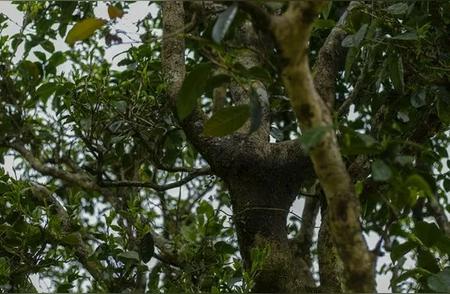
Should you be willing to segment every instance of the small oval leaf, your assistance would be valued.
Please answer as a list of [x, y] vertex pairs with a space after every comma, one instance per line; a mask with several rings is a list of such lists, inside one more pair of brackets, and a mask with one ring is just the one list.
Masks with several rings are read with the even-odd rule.
[[110, 18], [111, 19], [122, 18], [122, 17], [124, 14], [124, 12], [119, 8], [111, 5], [109, 6], [108, 7], [108, 14]]
[[372, 171], [372, 176], [375, 181], [385, 181], [389, 180], [392, 176], [392, 171], [390, 167], [383, 161], [379, 159], [378, 159], [373, 162], [371, 167]]
[[88, 38], [95, 33], [95, 31], [103, 26], [106, 22], [106, 21], [102, 19], [92, 18], [87, 18], [75, 24], [71, 30], [69, 32], [66, 37], [65, 42], [71, 46], [73, 46], [75, 42], [83, 40]]
[[242, 127], [249, 117], [249, 105], [240, 105], [238, 106], [228, 107], [222, 109], [216, 113], [206, 122], [204, 127], [203, 134], [209, 136], [215, 136], [215, 137], [228, 135]]
[[188, 116], [194, 109], [197, 104], [197, 99], [201, 97], [206, 87], [208, 79], [211, 73], [211, 65], [207, 63], [203, 63], [196, 66], [188, 75], [184, 80], [177, 99], [176, 104], [178, 116], [182, 120]]
[[212, 38], [216, 43], [220, 43], [222, 41], [231, 25], [234, 19], [237, 12], [238, 7], [236, 3], [234, 3], [234, 4], [228, 7], [225, 11], [220, 14], [213, 28], [212, 33]]

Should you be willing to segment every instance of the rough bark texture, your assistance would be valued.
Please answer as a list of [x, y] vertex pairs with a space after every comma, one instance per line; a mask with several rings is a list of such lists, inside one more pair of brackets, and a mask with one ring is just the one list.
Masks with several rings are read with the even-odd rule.
[[320, 286], [320, 292], [325, 293], [338, 293], [343, 292], [343, 283], [342, 278], [343, 268], [342, 262], [339, 258], [330, 232], [329, 222], [326, 209], [322, 213], [322, 217], [318, 241], [318, 258], [319, 264]]
[[[252, 262], [250, 253], [253, 248], [268, 247], [270, 252], [256, 281], [255, 292], [298, 292], [314, 285], [310, 278], [309, 268], [301, 258], [294, 259], [288, 244], [286, 225], [287, 215], [303, 180], [312, 176], [311, 162], [303, 152], [299, 143], [291, 142], [272, 144], [268, 142], [268, 121], [263, 122], [263, 128], [250, 136], [242, 132], [220, 138], [205, 137], [201, 135], [203, 128], [204, 114], [197, 110], [180, 123], [189, 140], [200, 152], [210, 165], [214, 173], [222, 178], [228, 185], [231, 197], [240, 250], [246, 267], [249, 268]], [[184, 54], [184, 41], [177, 33], [183, 26], [183, 2], [171, 1], [163, 4], [163, 44], [162, 61], [165, 77], [169, 84], [169, 98], [173, 102], [176, 98], [185, 75]], [[236, 97], [244, 95], [244, 92], [235, 88], [232, 92]], [[256, 62], [253, 57], [245, 60], [243, 64]], [[242, 38], [254, 37], [245, 33], [245, 26]], [[238, 99], [248, 99], [248, 97], [241, 97]], [[256, 40], [246, 40], [252, 43]]]
[[[375, 290], [374, 259], [368, 249], [363, 236], [359, 221], [360, 213], [359, 201], [355, 195], [354, 188], [340, 153], [335, 132], [329, 131], [322, 139], [320, 143], [311, 150], [310, 155], [317, 175], [327, 198], [331, 233], [341, 260], [345, 260], [344, 267], [344, 282], [345, 290], [351, 292], [371, 292]], [[283, 72], [284, 81], [291, 99], [291, 103], [303, 130], [313, 129], [319, 127], [332, 126], [332, 117], [327, 106], [316, 90], [310, 69], [307, 54], [307, 45], [312, 27], [312, 23], [324, 1], [314, 2], [293, 2], [283, 16], [275, 18], [272, 23], [272, 29], [286, 63]]]

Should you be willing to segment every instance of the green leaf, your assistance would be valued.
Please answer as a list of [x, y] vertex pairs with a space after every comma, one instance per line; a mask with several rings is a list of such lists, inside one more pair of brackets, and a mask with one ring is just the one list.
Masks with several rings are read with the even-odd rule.
[[139, 256], [141, 257], [142, 261], [146, 263], [150, 261], [153, 256], [154, 252], [154, 242], [153, 237], [151, 233], [146, 233], [142, 238], [140, 242], [139, 251]]
[[242, 127], [249, 117], [249, 105], [240, 105], [238, 106], [228, 107], [220, 110], [216, 113], [206, 122], [204, 127], [203, 134], [209, 136], [215, 136], [215, 137], [228, 135]]
[[408, 10], [409, 6], [405, 3], [397, 3], [390, 6], [386, 9], [387, 12], [393, 15], [398, 15], [405, 14]]
[[409, 41], [418, 40], [418, 36], [416, 32], [408, 32], [397, 35], [391, 38], [392, 39], [396, 40], [400, 40]]
[[327, 20], [331, 11], [333, 5], [333, 1], [329, 1], [326, 6], [322, 11], [323, 18], [326, 20]]
[[439, 97], [436, 105], [437, 109], [438, 116], [441, 122], [446, 125], [450, 125], [450, 98], [448, 97]]
[[96, 30], [102, 27], [106, 22], [106, 21], [102, 19], [92, 18], [87, 18], [75, 24], [71, 30], [69, 32], [66, 37], [65, 42], [69, 44], [71, 46], [73, 46], [75, 42], [83, 40], [88, 38], [94, 34]]
[[223, 241], [219, 241], [213, 245], [218, 254], [223, 255], [230, 255], [235, 253], [236, 252], [236, 248], [230, 244], [227, 243]]
[[401, 56], [390, 55], [389, 62], [389, 70], [390, 78], [395, 89], [403, 94], [404, 90], [404, 75], [403, 62]]
[[421, 268], [417, 268], [416, 266], [416, 268], [409, 270], [406, 271], [402, 274], [396, 278], [391, 281], [391, 284], [396, 284], [401, 282], [409, 278], [413, 278], [415, 279], [419, 278], [423, 276], [427, 276], [431, 274], [428, 270]]
[[203, 214], [209, 219], [213, 218], [214, 216], [214, 209], [211, 205], [211, 204], [206, 201], [201, 201], [201, 202], [197, 209], [196, 210], [197, 214]]
[[422, 89], [411, 96], [410, 101], [411, 105], [416, 108], [419, 108], [425, 105], [426, 105], [426, 94], [425, 90]]
[[208, 80], [208, 81], [205, 92], [210, 91], [211, 91], [214, 89], [230, 82], [231, 78], [229, 75], [223, 74], [218, 74], [213, 76]]
[[111, 19], [122, 18], [124, 14], [124, 12], [119, 8], [115, 6], [111, 5], [109, 5], [108, 8], [108, 14], [110, 18]]
[[197, 101], [201, 96], [205, 90], [207, 83], [208, 79], [210, 76], [212, 68], [210, 64], [204, 63], [196, 66], [189, 74], [185, 79], [183, 83], [176, 101], [177, 112], [180, 119], [182, 120], [185, 118], [193, 111], [197, 104]]
[[329, 29], [334, 27], [335, 25], [336, 27], [336, 23], [334, 20], [330, 19], [316, 19], [314, 22], [313, 27], [316, 29]]
[[345, 65], [345, 71], [344, 76], [345, 82], [348, 82], [353, 64], [357, 57], [359, 52], [359, 48], [350, 48], [346, 56]]
[[360, 28], [355, 34], [345, 37], [343, 41], [342, 42], [342, 46], [345, 47], [359, 47], [365, 36], [368, 28], [368, 24], [363, 24]]
[[417, 253], [418, 251], [417, 260], [417, 266], [425, 269], [431, 272], [432, 273], [436, 273], [440, 271], [436, 258], [433, 253], [432, 254], [428, 248], [428, 250], [420, 248], [418, 248]]
[[326, 133], [332, 129], [330, 126], [324, 126], [320, 127], [312, 128], [303, 132], [299, 139], [299, 140], [304, 147], [306, 152], [309, 152], [309, 150], [317, 145], [322, 139]]
[[413, 187], [420, 191], [421, 191], [425, 192], [426, 196], [431, 197], [433, 197], [433, 193], [427, 181], [421, 176], [417, 174], [415, 174], [410, 176], [409, 176], [406, 181], [406, 185], [410, 186], [408, 187]]
[[425, 246], [430, 247], [434, 245], [439, 239], [442, 234], [438, 227], [433, 223], [429, 223], [424, 221], [421, 221], [415, 224], [414, 233]]
[[245, 74], [247, 78], [252, 79], [258, 80], [263, 82], [270, 83], [272, 80], [272, 78], [269, 72], [264, 68], [260, 66], [254, 66], [245, 71], [244, 75]]
[[375, 181], [385, 181], [389, 180], [392, 176], [392, 172], [389, 166], [383, 161], [379, 159], [377, 159], [372, 163], [371, 168], [372, 172], [372, 176]]
[[55, 49], [54, 45], [51, 41], [47, 40], [46, 40], [42, 42], [41, 45], [43, 49], [50, 53], [53, 53]]
[[66, 235], [61, 238], [61, 240], [64, 244], [71, 245], [78, 245], [82, 242], [81, 235], [79, 232], [75, 232]]
[[222, 41], [230, 27], [236, 15], [238, 8], [238, 6], [235, 2], [234, 4], [228, 7], [225, 11], [220, 14], [217, 20], [214, 25], [212, 32], [212, 38], [216, 43], [220, 43]]
[[407, 241], [407, 242], [393, 246], [390, 256], [392, 261], [394, 262], [398, 260], [405, 255], [410, 251], [418, 246], [417, 245], [417, 244], [411, 241]]
[[45, 53], [39, 51], [35, 51], [34, 53], [36, 57], [42, 61], [43, 62], [45, 62], [47, 58], [46, 57]]
[[138, 252], [134, 251], [126, 251], [119, 254], [118, 255], [119, 259], [120, 258], [131, 260], [140, 261], [139, 255]]
[[56, 292], [59, 293], [69, 293], [71, 288], [73, 288], [73, 285], [69, 283], [62, 283], [57, 286]]
[[160, 273], [162, 270], [162, 265], [161, 263], [157, 263], [153, 268], [150, 273], [148, 277], [148, 293], [159, 293], [161, 289], [157, 287], [159, 286], [158, 285], [160, 280]]
[[48, 83], [46, 83], [41, 85], [36, 91], [37, 96], [41, 99], [45, 101], [57, 90], [57, 84], [52, 82]]
[[442, 293], [450, 293], [450, 268], [447, 268], [442, 271], [429, 277], [427, 280], [428, 287], [434, 291]]

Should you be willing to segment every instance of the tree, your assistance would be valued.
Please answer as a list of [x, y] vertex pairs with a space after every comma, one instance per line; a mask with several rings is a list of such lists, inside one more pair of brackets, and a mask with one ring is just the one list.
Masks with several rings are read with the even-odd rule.
[[[448, 194], [450, 187], [448, 149], [450, 116], [449, 45], [450, 4], [446, 2], [329, 2], [321, 0], [272, 3], [255, 1], [225, 2], [161, 2], [156, 18], [150, 15], [136, 24], [144, 33], [120, 58], [117, 70], [103, 57], [106, 47], [121, 44], [124, 32], [114, 31], [115, 22], [129, 10], [130, 3], [115, 3], [108, 6], [109, 21], [94, 17], [92, 2], [19, 2], [16, 7], [25, 13], [23, 28], [18, 34], [0, 36], [1, 153], [17, 156], [16, 168], [22, 172], [21, 180], [2, 174], [0, 277], [5, 291], [31, 291], [30, 274], [50, 279], [58, 292], [77, 291], [256, 292], [375, 292], [375, 265], [379, 256], [389, 253], [392, 261], [381, 269], [392, 274], [391, 290], [449, 291], [450, 283], [449, 269], [450, 237]], [[293, 203], [297, 197], [306, 198], [302, 216], [286, 224]], [[373, 251], [368, 249], [364, 233], [375, 232], [380, 238]], [[52, 41], [63, 37], [71, 50], [56, 50]], [[8, 18], [0, 14], [0, 29], [5, 29]], [[25, 52], [18, 60], [15, 54], [21, 43]], [[315, 238], [315, 226], [320, 211], [320, 231]], [[413, 270], [404, 265], [407, 259], [415, 262]], [[72, 66], [69, 72], [60, 72], [63, 64]]]

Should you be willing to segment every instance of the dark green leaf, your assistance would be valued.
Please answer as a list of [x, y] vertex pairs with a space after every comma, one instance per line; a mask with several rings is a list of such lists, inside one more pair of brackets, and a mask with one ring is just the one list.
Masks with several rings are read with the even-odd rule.
[[390, 39], [399, 40], [410, 41], [414, 40], [418, 40], [418, 36], [416, 32], [407, 32], [393, 37]]
[[394, 262], [398, 260], [405, 255], [410, 251], [418, 246], [417, 245], [417, 244], [411, 241], [407, 241], [407, 242], [393, 246], [390, 256], [392, 261]]
[[413, 278], [417, 279], [424, 276], [428, 276], [431, 274], [428, 270], [421, 268], [413, 268], [415, 269], [408, 270], [399, 276], [397, 278], [393, 279], [392, 283], [396, 284], [406, 280], [409, 278]]
[[207, 84], [208, 79], [211, 73], [211, 64], [204, 63], [196, 66], [189, 74], [185, 79], [180, 90], [176, 103], [178, 116], [182, 120], [185, 118], [193, 111], [197, 104], [197, 101], [201, 96], [204, 92]]
[[47, 61], [46, 60], [46, 56], [45, 53], [39, 51], [35, 51], [34, 53], [36, 57], [42, 61], [43, 62]]
[[389, 64], [389, 75], [395, 89], [403, 94], [404, 90], [404, 75], [403, 62], [401, 56], [390, 55]]
[[342, 46], [345, 47], [359, 47], [362, 41], [363, 40], [368, 28], [368, 24], [363, 24], [360, 28], [355, 34], [345, 37], [343, 41], [342, 42]]
[[205, 124], [204, 128], [203, 133], [208, 136], [224, 136], [230, 134], [238, 129], [243, 126], [248, 119], [250, 114], [248, 105], [240, 105], [238, 106], [228, 107], [220, 110], [211, 117]]
[[236, 252], [236, 248], [230, 244], [227, 243], [223, 241], [220, 241], [213, 245], [218, 254], [223, 255], [228, 255], [233, 254]]
[[414, 233], [425, 246], [430, 247], [434, 245], [439, 239], [442, 234], [439, 229], [434, 223], [430, 223], [422, 221], [415, 224]]
[[357, 57], [359, 52], [359, 48], [350, 48], [346, 56], [345, 65], [345, 70], [344, 77], [346, 82], [347, 82], [350, 76], [351, 71], [353, 64]]
[[54, 45], [51, 41], [47, 40], [46, 40], [42, 42], [41, 45], [43, 49], [50, 53], [53, 53], [55, 49]]
[[423, 89], [413, 94], [410, 99], [411, 105], [416, 108], [419, 108], [426, 105], [426, 93]]
[[206, 201], [202, 201], [198, 207], [197, 210], [197, 214], [203, 214], [209, 219], [213, 218], [214, 216], [214, 209], [211, 205], [211, 204]]
[[259, 66], [255, 66], [246, 70], [246, 77], [251, 79], [255, 79], [264, 82], [269, 83], [272, 79], [272, 78], [269, 72], [264, 68]]
[[442, 123], [443, 123], [446, 125], [450, 125], [450, 97], [438, 97], [438, 100], [436, 105], [437, 109], [438, 116]]
[[333, 28], [336, 24], [336, 22], [334, 20], [330, 19], [316, 19], [314, 22], [314, 28], [317, 29], [328, 29]]
[[427, 281], [428, 286], [434, 291], [442, 293], [450, 293], [450, 268], [447, 268], [442, 271], [429, 277]]
[[134, 251], [126, 251], [119, 254], [118, 255], [119, 258], [121, 258], [125, 259], [138, 261], [140, 260], [138, 252]]
[[75, 233], [71, 233], [62, 237], [61, 240], [64, 244], [71, 245], [78, 245], [80, 244], [82, 240], [81, 238], [81, 234], [77, 232], [73, 232]]
[[230, 6], [223, 12], [220, 14], [213, 28], [212, 33], [212, 38], [216, 43], [220, 43], [222, 41], [231, 25], [234, 19], [238, 9], [238, 5], [235, 3]]
[[372, 163], [371, 168], [372, 172], [372, 176], [375, 181], [385, 181], [389, 180], [392, 176], [392, 172], [389, 166], [383, 161], [379, 159], [377, 159]]
[[433, 193], [427, 181], [421, 176], [417, 174], [416, 174], [409, 176], [406, 180], [406, 185], [416, 188], [419, 191], [423, 191], [427, 197], [433, 197]]
[[158, 285], [160, 280], [160, 273], [162, 269], [162, 267], [161, 263], [157, 263], [151, 271], [148, 277], [148, 292], [151, 293], [159, 293], [161, 289], [157, 287], [159, 286]]
[[206, 88], [207, 90], [208, 91], [212, 90], [225, 84], [230, 82], [231, 79], [229, 75], [223, 74], [219, 74], [212, 76], [208, 81]]
[[55, 83], [46, 83], [42, 85], [36, 90], [36, 93], [40, 99], [44, 100], [44, 103], [57, 89], [57, 84]]
[[398, 15], [405, 14], [408, 10], [409, 6], [405, 3], [397, 3], [390, 6], [386, 9], [387, 12], [393, 15]]
[[151, 233], [146, 233], [142, 238], [140, 243], [139, 250], [139, 255], [142, 260], [142, 261], [146, 263], [150, 261], [153, 256], [154, 252], [154, 242], [153, 237]]
[[433, 253], [432, 253], [428, 250], [419, 248], [418, 250], [417, 263], [418, 267], [424, 268], [432, 273], [435, 273], [439, 272], [439, 266], [437, 262], [436, 258]]
[[333, 129], [329, 126], [324, 126], [322, 127], [318, 127], [307, 130], [303, 132], [299, 139], [301, 143], [304, 147], [305, 151], [309, 152], [309, 150], [317, 145], [322, 139], [326, 133]]

